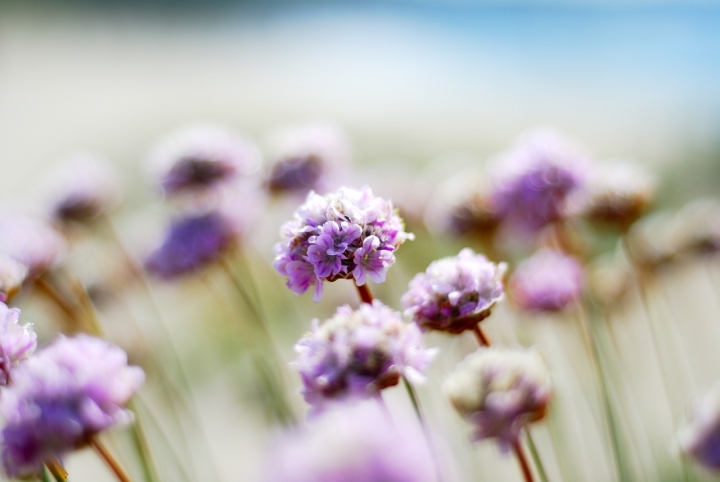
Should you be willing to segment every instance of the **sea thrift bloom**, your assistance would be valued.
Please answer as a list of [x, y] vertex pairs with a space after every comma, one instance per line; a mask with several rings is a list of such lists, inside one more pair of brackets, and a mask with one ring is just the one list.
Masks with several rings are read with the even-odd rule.
[[681, 429], [677, 437], [680, 449], [686, 454], [692, 457], [706, 467], [713, 470], [720, 470], [720, 386], [716, 385], [697, 402], [693, 408], [686, 426]]
[[150, 154], [150, 163], [160, 181], [164, 192], [169, 195], [181, 193], [200, 193], [235, 180], [240, 176], [248, 175], [259, 168], [260, 156], [256, 147], [249, 141], [222, 127], [207, 125], [199, 125], [178, 132], [161, 141]]
[[33, 329], [32, 324], [21, 325], [18, 323], [21, 311], [16, 308], [10, 308], [3, 303], [0, 303], [0, 385], [4, 386], [10, 384], [13, 377], [12, 374], [19, 363], [29, 357], [34, 352], [37, 345], [37, 336]]
[[41, 220], [17, 214], [3, 213], [0, 217], [0, 253], [7, 255], [21, 263], [29, 270], [29, 276], [36, 276], [47, 270], [55, 267], [60, 263], [67, 251], [66, 243], [62, 235], [45, 222]]
[[347, 398], [367, 398], [375, 396], [384, 388], [396, 385], [402, 375], [412, 382], [424, 382], [424, 373], [435, 355], [434, 350], [424, 348], [420, 331], [416, 325], [405, 323], [399, 314], [376, 300], [371, 304], [363, 304], [355, 311], [346, 305], [338, 308], [334, 316], [322, 324], [316, 318], [313, 322], [312, 330], [299, 341], [295, 348], [299, 355], [294, 363], [300, 374], [303, 384], [302, 392], [306, 401], [317, 409], [327, 402]]
[[494, 163], [492, 172], [494, 185], [493, 203], [497, 213], [511, 225], [525, 231], [533, 232], [549, 224], [557, 222], [564, 219], [567, 199], [574, 191], [584, 186], [589, 168], [589, 162], [585, 155], [558, 134], [548, 130], [535, 130], [521, 137], [516, 146], [500, 156]]
[[311, 190], [318, 192], [325, 192], [342, 177], [342, 173], [349, 164], [351, 159], [349, 143], [341, 130], [331, 125], [315, 124], [281, 130], [271, 136], [271, 153], [272, 165], [267, 184], [270, 190], [277, 193], [286, 192], [304, 195]]
[[353, 278], [358, 286], [365, 285], [367, 277], [377, 283], [384, 282], [387, 270], [395, 261], [394, 250], [407, 239], [412, 239], [413, 235], [405, 232], [403, 222], [393, 209], [391, 202], [374, 196], [368, 187], [358, 190], [345, 187], [323, 197], [311, 191], [305, 201], [294, 214], [294, 219], [283, 226], [281, 232], [283, 240], [275, 246], [276, 257], [274, 265], [280, 274], [288, 278], [287, 285], [294, 293], [301, 294], [314, 285], [314, 300], [319, 301], [322, 295], [322, 280], [332, 281], [342, 278]]
[[581, 296], [583, 281], [583, 270], [579, 262], [573, 257], [558, 251], [547, 249], [542, 249], [520, 263], [510, 280], [510, 290], [512, 298], [520, 309], [528, 311], [561, 311]]
[[72, 338], [61, 337], [18, 366], [13, 373], [12, 384], [0, 396], [0, 409], [7, 423], [2, 431], [2, 460], [7, 476], [20, 477], [39, 474], [43, 462], [52, 457], [61, 457], [73, 450], [86, 446], [96, 434], [117, 425], [131, 422], [132, 413], [123, 408], [145, 380], [141, 368], [127, 366], [127, 357], [123, 350], [100, 339], [85, 335], [79, 335]]
[[425, 444], [423, 435], [408, 424], [389, 423], [386, 416], [376, 406], [365, 404], [352, 407], [340, 406], [324, 414], [311, 425], [287, 434], [272, 452], [265, 480], [271, 482], [430, 482], [437, 480], [432, 455]]
[[496, 264], [491, 262], [483, 255], [474, 253], [471, 249], [465, 248], [457, 256], [445, 258], [432, 262], [425, 272], [417, 274], [410, 283], [409, 289], [402, 298], [405, 314], [413, 317], [414, 321], [423, 328], [457, 333], [474, 328], [481, 321], [489, 315], [493, 306], [502, 299], [504, 290], [502, 280], [506, 267], [504, 263]]
[[6, 254], [0, 252], [0, 302], [6, 302], [19, 292], [28, 274], [28, 268], [23, 264]]
[[671, 223], [673, 236], [676, 240], [678, 253], [683, 252], [699, 255], [714, 254], [720, 252], [720, 204], [717, 200], [707, 199], [701, 199], [692, 202], [683, 207], [674, 215]]
[[626, 237], [628, 256], [632, 264], [646, 270], [655, 270], [673, 261], [680, 253], [685, 243], [676, 228], [677, 219], [671, 212], [660, 211], [644, 217], [632, 225]]
[[596, 165], [592, 171], [588, 184], [584, 190], [580, 191], [570, 203], [570, 209], [584, 215], [588, 219], [594, 222], [609, 225], [615, 225], [621, 228], [626, 229], [642, 215], [647, 211], [654, 197], [655, 187], [654, 179], [649, 172], [637, 165], [626, 161], [609, 161]]
[[545, 415], [551, 391], [549, 376], [539, 355], [533, 350], [514, 350], [499, 348], [481, 348], [465, 358], [450, 375], [443, 385], [444, 392], [458, 412], [470, 421], [474, 427], [474, 440], [496, 438], [503, 450], [508, 450], [518, 439], [521, 429], [527, 424], [542, 419]]
[[68, 158], [61, 164], [47, 174], [43, 186], [50, 205], [52, 217], [59, 221], [82, 221], [96, 217], [111, 208], [118, 198], [119, 188], [117, 184], [117, 175], [108, 163], [96, 157], [86, 153], [80, 153]]

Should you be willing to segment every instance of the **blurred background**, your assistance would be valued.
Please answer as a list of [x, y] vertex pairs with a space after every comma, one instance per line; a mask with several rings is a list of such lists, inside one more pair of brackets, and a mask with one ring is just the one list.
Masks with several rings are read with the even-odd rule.
[[[151, 144], [171, 130], [199, 121], [224, 122], [262, 143], [276, 126], [318, 121], [335, 123], [344, 129], [352, 143], [354, 164], [390, 176], [398, 186], [431, 164], [436, 174], [451, 175], [460, 160], [480, 163], [505, 148], [522, 132], [537, 125], [552, 126], [580, 143], [598, 158], [629, 157], [660, 173], [659, 207], [677, 207], [695, 197], [720, 194], [720, 2], [708, 1], [389, 1], [142, 1], [0, 2], [0, 202], [33, 204], [35, 179], [45, 166], [78, 148], [104, 154], [120, 168], [128, 197], [115, 219], [123, 242], [138, 254], [161, 229], [157, 193], [149, 183], [144, 163]], [[224, 321], [228, 314], [199, 282], [152, 285], [153, 295], [173, 341], [161, 329], [141, 324], [149, 309], [141, 294], [127, 304], [100, 306], [110, 337], [130, 350], [135, 363], [145, 360], [126, 321], [136, 319], [159, 355], [177, 348], [194, 387], [193, 402], [201, 412], [201, 426], [186, 426], [188, 433], [204, 433], [214, 456], [192, 449], [195, 468], [207, 474], [213, 464], [220, 480], [258, 480], [269, 434], [250, 402], [251, 367], [239, 354], [236, 327]], [[577, 333], [561, 318], [544, 333], [503, 308], [487, 325], [491, 336], [507, 343], [540, 344], [559, 383], [557, 410], [564, 414], [558, 426], [540, 428], [538, 438], [554, 481], [610, 481], [609, 454], [593, 414], [598, 407], [576, 388], [588, 367], [572, 367]], [[637, 295], [619, 315], [619, 348], [626, 356], [615, 366], [623, 415], [639, 480], [678, 480], [676, 466], [666, 460], [678, 415], [654, 399], [663, 389], [653, 349], [637, 347], [648, 335]], [[657, 319], [674, 320], [665, 326], [669, 349], [679, 361], [674, 375], [697, 373], [699, 386], [717, 379], [717, 290], [701, 266], [685, 266], [664, 280], [667, 298], [650, 298]], [[352, 287], [333, 283], [322, 305], [286, 293], [282, 279], [268, 267], [279, 227], [292, 210], [288, 204], [264, 221], [253, 241], [250, 264], [263, 291], [283, 357], [293, 360], [292, 346], [314, 317], [327, 318], [340, 302], [355, 302]], [[468, 473], [485, 475], [484, 480], [519, 480], [516, 466], [488, 442], [473, 452], [467, 445], [467, 428], [431, 387], [421, 389], [434, 428], [448, 438], [445, 453], [455, 455], [454, 481], [464, 482]], [[437, 257], [456, 253], [461, 245], [420, 241], [406, 250], [379, 293], [394, 308], [410, 277]], [[431, 380], [438, 380], [475, 347], [471, 338], [450, 339], [432, 335], [427, 344], [445, 347], [451, 355], [436, 362]], [[73, 480], [110, 480], [104, 467], [88, 452], [69, 459]], [[388, 403], [397, 413], [409, 408], [403, 392], [392, 392]], [[170, 429], [170, 448], [159, 448], [161, 461], [173, 460], [167, 453], [183, 450]], [[40, 324], [47, 310], [29, 305], [25, 319]], [[368, 170], [357, 181], [373, 185], [373, 171]], [[692, 323], [677, 325], [679, 317], [692, 313]], [[160, 429], [151, 431], [151, 440], [163, 440]], [[149, 388], [148, 400], [163, 399]], [[295, 395], [298, 412], [305, 407]], [[683, 325], [685, 337], [674, 336]], [[170, 474], [174, 463], [164, 462]]]

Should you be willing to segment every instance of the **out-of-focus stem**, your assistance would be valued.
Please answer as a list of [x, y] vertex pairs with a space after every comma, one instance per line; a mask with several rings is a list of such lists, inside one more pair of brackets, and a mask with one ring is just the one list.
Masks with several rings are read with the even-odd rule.
[[417, 394], [414, 387], [408, 381], [405, 377], [402, 377], [403, 383], [419, 421], [427, 443], [432, 455], [436, 472], [436, 475], [438, 482], [442, 482], [443, 478], [436, 446], [430, 432], [421, 408]]
[[487, 347], [491, 346], [491, 341], [480, 327], [479, 324], [478, 324], [473, 327], [473, 332], [477, 338], [478, 342], [481, 346]]
[[356, 285], [357, 290], [359, 295], [362, 302], [368, 304], [372, 304], [374, 298], [367, 284], [360, 286]]
[[531, 435], [530, 430], [526, 427], [525, 432], [528, 447], [530, 451], [531, 455], [539, 476], [541, 482], [549, 482], [549, 480], [546, 472], [533, 439]]
[[131, 424], [131, 431], [133, 442], [140, 457], [141, 465], [145, 476], [146, 482], [160, 482], [160, 479], [156, 464], [150, 449], [146, 434], [134, 400], [131, 400], [127, 405], [136, 415], [135, 421]]
[[534, 482], [534, 478], [530, 467], [523, 449], [519, 441], [515, 441], [512, 446], [515, 454], [518, 460], [525, 482]]
[[91, 445], [116, 476], [119, 482], [132, 482], [131, 479], [119, 462], [105, 446], [96, 438], [91, 439]]
[[64, 468], [60, 462], [55, 457], [51, 457], [45, 461], [45, 465], [51, 473], [57, 482], [67, 482], [68, 472]]

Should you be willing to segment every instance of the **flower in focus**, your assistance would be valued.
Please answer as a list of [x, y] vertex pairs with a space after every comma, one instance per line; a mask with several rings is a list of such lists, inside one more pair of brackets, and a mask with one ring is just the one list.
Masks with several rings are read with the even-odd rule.
[[16, 308], [10, 308], [3, 303], [0, 303], [0, 385], [4, 386], [9, 384], [13, 377], [11, 374], [21, 361], [25, 360], [34, 352], [37, 345], [37, 336], [31, 324], [21, 325], [18, 323], [21, 311]]
[[492, 199], [497, 213], [512, 226], [524, 231], [533, 232], [545, 226], [562, 220], [565, 216], [567, 199], [576, 190], [582, 188], [585, 184], [590, 164], [588, 158], [561, 136], [551, 130], [534, 130], [524, 135], [513, 148], [503, 154], [494, 162], [492, 171], [494, 188]]
[[502, 299], [504, 290], [502, 280], [506, 267], [504, 263], [496, 264], [491, 262], [483, 255], [474, 253], [471, 249], [465, 248], [457, 255], [432, 262], [425, 272], [417, 274], [410, 283], [409, 290], [403, 295], [402, 300], [406, 315], [412, 316], [414, 321], [423, 328], [457, 333], [474, 328], [481, 321], [489, 315], [493, 306]]
[[0, 252], [0, 302], [6, 302], [13, 298], [20, 290], [28, 274], [28, 268], [23, 264], [6, 254]]
[[573, 257], [558, 251], [547, 249], [541, 249], [530, 257], [521, 262], [511, 277], [509, 285], [512, 299], [521, 310], [532, 311], [545, 311], [549, 312], [562, 310], [581, 296], [583, 281], [583, 269], [579, 262]]
[[117, 175], [109, 164], [94, 156], [84, 153], [79, 153], [65, 160], [53, 170], [47, 174], [44, 184], [44, 190], [47, 194], [53, 218], [59, 221], [84, 221], [95, 217], [110, 209], [117, 200], [119, 189], [116, 179]]
[[28, 275], [32, 277], [42, 274], [46, 270], [56, 267], [62, 260], [66, 253], [67, 249], [66, 243], [61, 234], [51, 227], [48, 223], [38, 219], [14, 213], [1, 213], [0, 218], [0, 253], [7, 255], [24, 265], [28, 270]]
[[516, 350], [497, 348], [482, 348], [469, 355], [460, 363], [443, 384], [443, 391], [457, 411], [474, 425], [474, 440], [496, 438], [505, 451], [517, 441], [521, 430], [527, 424], [542, 419], [545, 415], [551, 392], [549, 376], [539, 355], [535, 350]]
[[375, 406], [365, 404], [358, 406], [341, 406], [325, 413], [311, 425], [286, 435], [272, 452], [265, 480], [272, 482], [429, 482], [437, 480], [432, 456], [421, 433], [415, 433], [408, 424], [389, 423], [383, 413]]
[[259, 151], [251, 142], [222, 127], [207, 125], [199, 125], [177, 132], [160, 142], [153, 150], [150, 155], [151, 166], [155, 171], [164, 192], [168, 195], [183, 193], [202, 193], [215, 187], [235, 181], [238, 177], [250, 174], [257, 170], [260, 164]]
[[272, 164], [267, 183], [269, 190], [278, 193], [286, 192], [304, 195], [311, 190], [322, 193], [326, 191], [339, 181], [343, 170], [349, 165], [351, 156], [349, 144], [343, 132], [335, 126], [323, 124], [313, 124], [277, 131], [271, 138], [271, 156]]
[[371, 304], [363, 304], [355, 311], [346, 305], [338, 308], [334, 316], [321, 324], [317, 319], [313, 321], [312, 331], [302, 338], [295, 347], [299, 355], [294, 363], [300, 374], [303, 384], [302, 392], [306, 401], [316, 409], [329, 401], [348, 398], [367, 398], [375, 396], [384, 388], [396, 385], [402, 375], [412, 382], [424, 382], [424, 373], [435, 355], [435, 350], [424, 348], [420, 331], [416, 325], [405, 323], [400, 314], [376, 300]]
[[102, 431], [117, 425], [132, 421], [132, 413], [123, 408], [145, 380], [142, 369], [128, 366], [125, 351], [100, 339], [86, 335], [79, 335], [72, 338], [61, 337], [21, 364], [14, 370], [12, 384], [4, 391], [0, 400], [0, 409], [7, 423], [2, 431], [2, 460], [6, 474], [12, 478], [40, 474], [42, 463], [52, 457], [60, 457], [89, 443], [92, 437]]
[[687, 423], [678, 433], [677, 440], [682, 452], [692, 457], [709, 469], [720, 470], [720, 385], [716, 385], [712, 389], [699, 399], [693, 408]]
[[608, 161], [595, 166], [591, 173], [588, 184], [584, 190], [578, 192], [577, 196], [570, 202], [572, 210], [582, 214], [591, 221], [607, 225], [615, 225], [625, 230], [646, 212], [654, 197], [655, 183], [651, 174], [638, 165], [625, 161]]
[[365, 285], [367, 278], [377, 283], [384, 283], [387, 270], [395, 261], [394, 250], [407, 239], [412, 239], [413, 235], [405, 232], [403, 221], [394, 211], [391, 202], [374, 196], [368, 186], [360, 190], [344, 187], [324, 197], [310, 191], [304, 204], [297, 209], [293, 219], [283, 226], [281, 232], [283, 240], [275, 246], [276, 256], [274, 266], [280, 274], [287, 277], [287, 286], [297, 294], [302, 294], [314, 285], [314, 300], [319, 301], [322, 296], [322, 280], [332, 281], [343, 278], [353, 278], [358, 286]]

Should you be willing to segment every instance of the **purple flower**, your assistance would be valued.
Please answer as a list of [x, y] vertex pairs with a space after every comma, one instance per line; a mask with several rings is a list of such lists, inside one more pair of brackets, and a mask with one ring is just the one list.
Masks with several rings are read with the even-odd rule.
[[8, 423], [2, 431], [2, 461], [8, 477], [19, 477], [39, 474], [42, 463], [50, 457], [60, 457], [89, 443], [94, 435], [111, 427], [132, 421], [132, 414], [123, 408], [145, 380], [141, 368], [127, 366], [127, 357], [123, 350], [100, 339], [85, 335], [79, 335], [72, 338], [61, 337], [18, 366], [13, 373], [12, 384], [4, 391], [0, 400], [0, 410]]
[[329, 401], [348, 398], [367, 398], [375, 396], [384, 388], [398, 384], [401, 375], [418, 383], [424, 380], [424, 373], [436, 351], [424, 348], [420, 331], [416, 325], [405, 323], [399, 314], [376, 300], [372, 305], [364, 304], [354, 311], [348, 305], [338, 308], [334, 316], [321, 325], [317, 319], [313, 321], [312, 331], [301, 339], [295, 346], [299, 356], [295, 363], [303, 382], [303, 397], [315, 409], [319, 409]]
[[264, 481], [273, 482], [429, 482], [436, 480], [436, 472], [433, 462], [433, 457], [425, 443], [422, 433], [408, 423], [389, 423], [386, 416], [373, 404], [363, 404], [359, 406], [339, 406], [315, 419], [313, 424], [286, 434], [272, 451]]
[[3, 303], [0, 303], [0, 385], [4, 386], [9, 384], [15, 376], [11, 376], [14, 371], [21, 361], [25, 360], [34, 352], [37, 345], [37, 336], [31, 324], [21, 325], [18, 323], [21, 312], [16, 308], [10, 308]]
[[272, 135], [270, 148], [272, 163], [267, 185], [272, 192], [306, 195], [308, 191], [324, 192], [341, 178], [344, 170], [350, 162], [350, 148], [344, 134], [337, 128], [331, 125], [317, 124], [280, 130]]
[[443, 390], [459, 413], [469, 420], [474, 426], [474, 440], [496, 438], [505, 452], [517, 441], [521, 430], [527, 424], [541, 419], [545, 416], [550, 394], [550, 383], [549, 376], [537, 352], [533, 350], [514, 350], [499, 348], [481, 348], [465, 358], [450, 375], [443, 385]]
[[498, 265], [489, 261], [484, 255], [474, 253], [470, 248], [465, 248], [457, 256], [445, 258], [431, 263], [426, 272], [417, 274], [410, 283], [409, 289], [402, 298], [402, 303], [405, 308], [405, 314], [413, 317], [413, 321], [423, 328], [457, 333], [474, 328], [481, 321], [490, 314], [492, 307], [503, 298], [504, 290], [502, 279], [506, 266], [503, 262]]
[[365, 284], [367, 277], [376, 282], [384, 282], [387, 269], [395, 262], [394, 252], [405, 240], [413, 238], [412, 234], [405, 232], [403, 222], [395, 212], [390, 202], [372, 195], [372, 191], [366, 187], [360, 190], [345, 187], [324, 197], [310, 191], [304, 204], [297, 209], [293, 220], [285, 224], [281, 230], [282, 241], [275, 246], [275, 267], [280, 274], [287, 277], [287, 286], [298, 295], [305, 292], [311, 285], [315, 286], [315, 300], [319, 301], [322, 294], [322, 280], [332, 281], [342, 278], [353, 278], [358, 286]]
[[520, 309], [528, 311], [545, 311], [549, 312], [562, 310], [581, 296], [583, 281], [583, 269], [579, 262], [573, 257], [558, 251], [547, 249], [542, 249], [520, 263], [510, 280], [510, 289], [513, 300]]
[[149, 272], [166, 279], [173, 278], [199, 269], [219, 259], [232, 244], [237, 237], [229, 220], [218, 212], [212, 211], [207, 213], [195, 214], [174, 220], [171, 225], [162, 244], [146, 259], [145, 266]]
[[513, 227], [532, 232], [564, 218], [568, 196], [576, 190], [584, 186], [589, 167], [589, 160], [560, 135], [548, 130], [535, 130], [524, 135], [515, 147], [500, 156], [494, 163], [493, 179], [494, 183], [493, 204], [498, 214]]
[[28, 275], [32, 277], [42, 274], [46, 270], [56, 267], [63, 259], [67, 250], [67, 246], [63, 236], [50, 226], [47, 222], [18, 214], [5, 212], [0, 215], [0, 252], [23, 264], [28, 270]]
[[161, 141], [150, 154], [150, 163], [165, 193], [171, 195], [182, 193], [201, 194], [220, 185], [235, 181], [238, 176], [248, 175], [259, 168], [260, 157], [257, 148], [249, 141], [237, 135], [230, 130], [223, 127], [207, 125], [199, 125], [178, 132]]
[[720, 470], [720, 386], [716, 385], [695, 403], [687, 423], [680, 431], [677, 437], [679, 446], [683, 453], [689, 455], [706, 467], [715, 471]]

